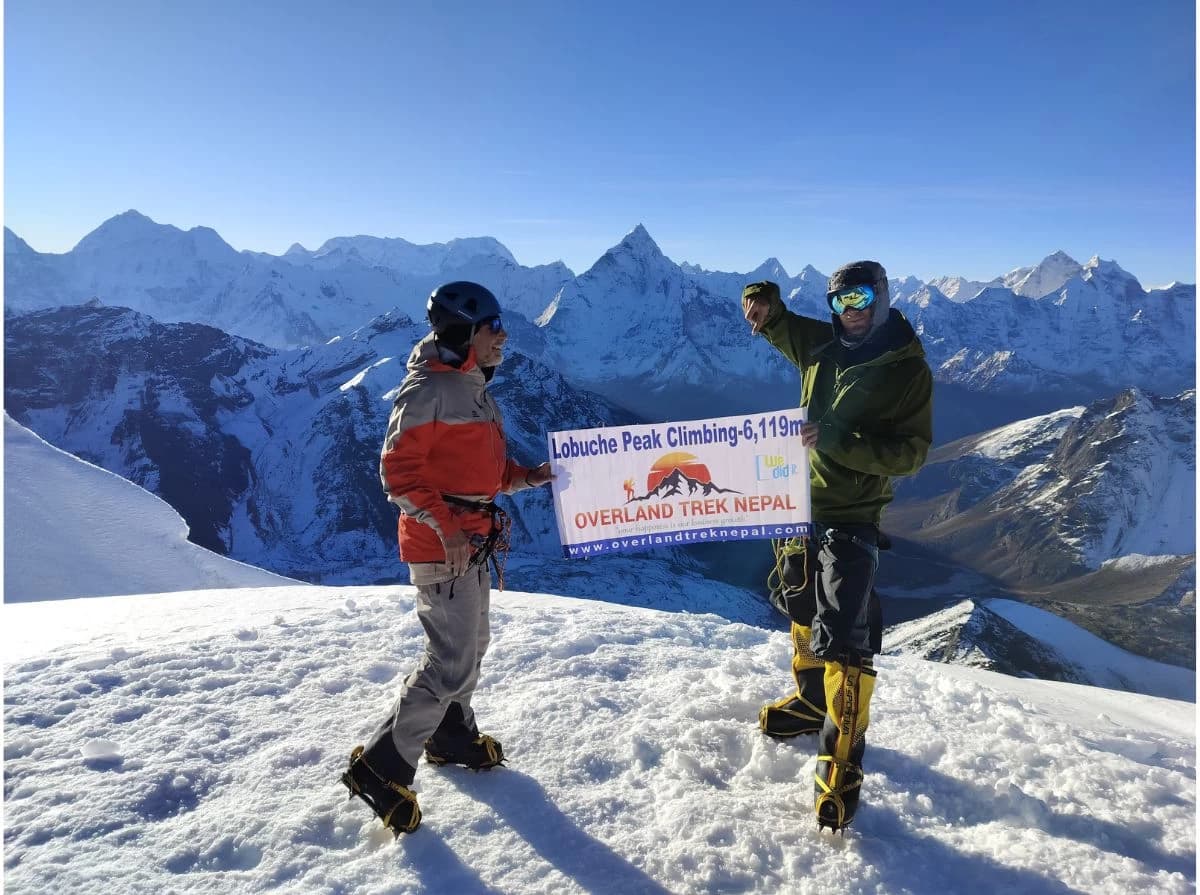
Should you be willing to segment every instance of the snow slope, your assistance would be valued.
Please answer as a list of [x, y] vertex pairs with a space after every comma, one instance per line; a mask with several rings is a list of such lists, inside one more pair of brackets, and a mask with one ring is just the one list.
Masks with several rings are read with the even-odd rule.
[[289, 579], [221, 556], [187, 541], [188, 529], [181, 516], [164, 501], [120, 477], [50, 445], [4, 413], [4, 493], [4, 602], [178, 590], [296, 584]]
[[[349, 751], [385, 715], [399, 683], [420, 656], [421, 631], [408, 585], [339, 588], [294, 585], [4, 603], [0, 639], [5, 658], [5, 885], [8, 892], [198, 893], [202, 892], [485, 893], [961, 892], [971, 888], [1028, 893], [1109, 892], [1187, 893], [1195, 890], [1195, 704], [1001, 675], [898, 656], [880, 657], [864, 805], [846, 838], [817, 833], [810, 809], [814, 741], [775, 742], [757, 732], [756, 709], [790, 682], [787, 634], [717, 617], [514, 592], [493, 595], [492, 643], [475, 703], [482, 724], [504, 742], [511, 764], [488, 774], [420, 766], [416, 785], [427, 817], [421, 830], [396, 842], [337, 782]], [[9, 483], [36, 482], [46, 506], [72, 495], [134, 540], [114, 543], [106, 576], [116, 587], [139, 582], [142, 567], [160, 568], [171, 591], [192, 586], [193, 564], [167, 560], [182, 539], [177, 518], [141, 512], [145, 494], [118, 480], [111, 503], [100, 503], [95, 470], [53, 454], [34, 470], [19, 464], [46, 451], [10, 425]], [[71, 557], [96, 533], [86, 524], [62, 526], [59, 514], [23, 516], [27, 541], [56, 539], [67, 551], [43, 560], [87, 577]]]
[[[814, 741], [774, 742], [756, 731], [755, 711], [789, 681], [788, 636], [718, 618], [607, 605], [547, 595], [504, 593], [494, 600], [492, 645], [476, 701], [483, 726], [504, 742], [510, 766], [485, 774], [420, 765], [416, 784], [426, 816], [421, 830], [396, 842], [336, 781], [349, 751], [379, 720], [421, 646], [411, 587], [237, 590], [5, 606], [5, 758], [5, 883], [8, 893], [93, 892], [599, 893], [854, 892], [1189, 893], [1195, 882], [1195, 708], [1192, 704], [1032, 680], [896, 657], [881, 658], [861, 814], [845, 839], [818, 833], [810, 812]], [[92, 616], [88, 634], [59, 624], [82, 608]], [[42, 642], [13, 655], [11, 642], [34, 627]]]

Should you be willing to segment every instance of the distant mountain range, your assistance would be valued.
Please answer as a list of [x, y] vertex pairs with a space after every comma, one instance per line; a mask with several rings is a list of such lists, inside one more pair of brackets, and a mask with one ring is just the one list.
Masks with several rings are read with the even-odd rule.
[[234, 250], [209, 228], [199, 227], [186, 231], [157, 223], [133, 210], [105, 222], [66, 254], [38, 254], [9, 229], [5, 230], [5, 307], [9, 313], [98, 300], [107, 305], [129, 307], [163, 322], [199, 322], [278, 348], [315, 345], [355, 329], [396, 306], [415, 317], [423, 317], [425, 299], [437, 284], [458, 278], [487, 282], [516, 312], [535, 317], [547, 300], [573, 273], [561, 263], [531, 268], [519, 266], [501, 243], [489, 238], [455, 240], [445, 244], [419, 246], [400, 240], [364, 236], [331, 240], [313, 253], [295, 245], [283, 257]]
[[[462, 278], [482, 281], [496, 292], [511, 319], [510, 335], [519, 352], [561, 371], [577, 386], [598, 392], [650, 419], [700, 417], [784, 407], [796, 400], [795, 370], [747, 329], [738, 300], [744, 283], [768, 277], [778, 282], [796, 312], [825, 318], [825, 276], [808, 265], [794, 278], [773, 257], [749, 273], [721, 273], [670, 261], [640, 224], [578, 277], [562, 264], [523, 268], [500, 242], [486, 237], [425, 246], [367, 236], [333, 238], [313, 253], [295, 246], [282, 257], [234, 250], [208, 227], [182, 231], [129, 211], [108, 220], [64, 255], [38, 254], [8, 229], [5, 233], [5, 300], [8, 313], [97, 301], [140, 311], [162, 322], [199, 322], [278, 348], [320, 344], [394, 309], [416, 321], [423, 318], [425, 300], [436, 283]], [[934, 424], [941, 441], [1041, 412], [1100, 398], [1130, 386], [1158, 394], [1177, 394], [1195, 383], [1195, 286], [1178, 284], [1148, 292], [1116, 263], [1095, 258], [1082, 265], [1057, 251], [1039, 263], [980, 284], [949, 277], [926, 283], [911, 277], [891, 281], [895, 304], [920, 333], [941, 390]]]
[[[797, 371], [747, 329], [737, 298], [744, 283], [769, 277], [780, 284], [795, 311], [824, 318], [826, 277], [810, 266], [792, 278], [774, 258], [747, 274], [713, 272], [668, 260], [639, 225], [579, 277], [561, 265], [524, 269], [498, 241], [484, 237], [431, 246], [365, 236], [333, 239], [314, 252], [295, 246], [282, 257], [235, 251], [205, 227], [183, 232], [130, 211], [109, 221], [65, 255], [39, 254], [6, 230], [5, 407], [13, 417], [55, 445], [137, 482], [166, 500], [188, 521], [193, 542], [295, 578], [331, 583], [382, 581], [403, 574], [394, 554], [394, 511], [383, 499], [376, 473], [379, 442], [410, 348], [424, 332], [424, 298], [437, 281], [475, 278], [495, 288], [504, 306], [511, 350], [494, 383], [516, 457], [531, 462], [544, 458], [546, 431], [771, 409], [797, 402]], [[882, 586], [961, 595], [1021, 596], [1148, 655], [1183, 662], [1178, 631], [1194, 611], [1194, 285], [1148, 291], [1115, 263], [1054, 255], [991, 281], [894, 279], [892, 298], [920, 333], [935, 374], [936, 449], [922, 474], [900, 482], [884, 525], [898, 540], [895, 576]], [[703, 571], [703, 550], [648, 554], [648, 564], [563, 562], [547, 492], [512, 500], [517, 586], [522, 574], [554, 580], [559, 593], [591, 595], [597, 576], [650, 576]], [[754, 543], [714, 550], [717, 574], [758, 587], [768, 551]], [[762, 605], [752, 601], [728, 610], [729, 617], [762, 619]], [[1152, 618], [1149, 632], [1135, 630], [1138, 618]]]

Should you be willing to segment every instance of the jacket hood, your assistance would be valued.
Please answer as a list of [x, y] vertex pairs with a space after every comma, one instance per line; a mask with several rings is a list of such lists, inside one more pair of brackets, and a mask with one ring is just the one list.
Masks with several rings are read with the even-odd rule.
[[834, 271], [829, 280], [827, 288], [827, 296], [846, 288], [861, 285], [870, 285], [875, 293], [875, 300], [871, 307], [871, 326], [862, 338], [853, 338], [847, 335], [838, 316], [833, 313], [832, 320], [836, 336], [843, 346], [854, 349], [864, 345], [878, 336], [879, 332], [889, 321], [890, 303], [890, 291], [886, 271], [882, 265], [875, 261], [864, 260], [846, 264]]
[[407, 369], [411, 372], [422, 370], [433, 372], [455, 372], [468, 373], [481, 369], [477, 363], [474, 348], [470, 347], [465, 359], [460, 359], [458, 355], [438, 342], [435, 333], [431, 332], [412, 348], [407, 364]]

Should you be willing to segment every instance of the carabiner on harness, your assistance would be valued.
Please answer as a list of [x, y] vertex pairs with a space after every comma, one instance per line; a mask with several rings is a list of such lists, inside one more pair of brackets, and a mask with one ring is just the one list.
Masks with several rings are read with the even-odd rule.
[[473, 549], [468, 562], [468, 569], [480, 565], [485, 566], [490, 559], [496, 571], [498, 590], [504, 591], [504, 569], [509, 549], [509, 535], [511, 527], [511, 520], [506, 512], [492, 501], [476, 501], [444, 494], [442, 498], [448, 504], [462, 508], [466, 511], [489, 514], [490, 526], [487, 536], [473, 534], [468, 539]]

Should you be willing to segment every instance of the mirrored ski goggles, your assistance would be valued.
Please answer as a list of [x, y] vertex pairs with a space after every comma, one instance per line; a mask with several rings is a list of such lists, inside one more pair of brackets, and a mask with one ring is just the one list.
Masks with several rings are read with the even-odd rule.
[[861, 285], [828, 294], [828, 301], [834, 313], [840, 315], [848, 308], [862, 310], [872, 305], [875, 300], [875, 290], [870, 285]]
[[494, 334], [498, 334], [504, 330], [500, 316], [494, 316], [480, 321], [477, 325], [477, 331], [487, 330]]

